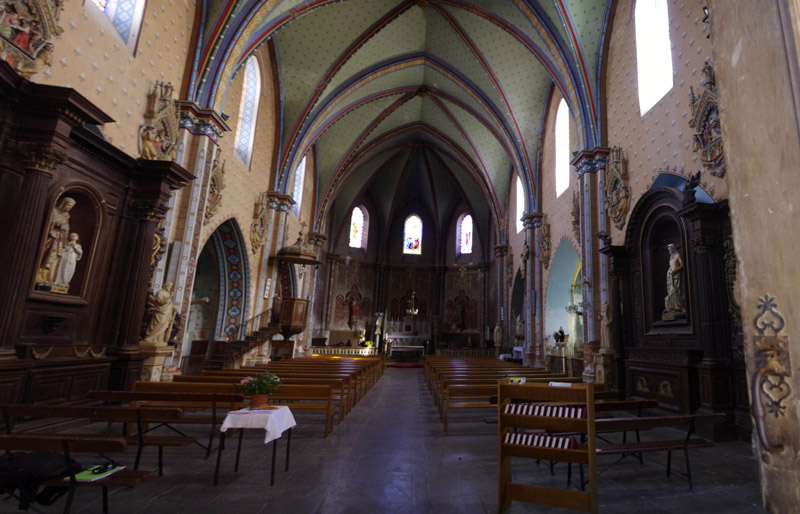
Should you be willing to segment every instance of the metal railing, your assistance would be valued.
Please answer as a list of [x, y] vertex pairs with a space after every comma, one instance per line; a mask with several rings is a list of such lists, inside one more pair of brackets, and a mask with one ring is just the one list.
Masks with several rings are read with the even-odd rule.
[[313, 354], [336, 355], [377, 355], [378, 351], [376, 347], [349, 347], [327, 346], [323, 346], [319, 347], [311, 347], [308, 351]]
[[250, 318], [235, 326], [230, 332], [227, 339], [230, 342], [238, 340], [242, 340], [248, 335], [252, 334], [257, 330], [268, 325], [272, 318], [272, 308]]

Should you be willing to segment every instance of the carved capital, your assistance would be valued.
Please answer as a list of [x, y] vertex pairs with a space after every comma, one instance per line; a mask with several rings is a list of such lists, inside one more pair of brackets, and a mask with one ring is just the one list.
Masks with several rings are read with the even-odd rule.
[[596, 147], [590, 150], [582, 150], [576, 153], [571, 163], [580, 177], [586, 173], [596, 173], [605, 169], [609, 159], [610, 148]]
[[496, 245], [494, 249], [495, 255], [500, 258], [500, 257], [504, 257], [508, 253], [508, 249], [509, 249], [508, 245]]
[[157, 223], [161, 222], [165, 215], [165, 209], [155, 202], [148, 200], [134, 200], [130, 205], [128, 211], [131, 216], [137, 219]]
[[47, 145], [43, 145], [34, 143], [18, 142], [15, 149], [24, 157], [24, 168], [28, 171], [36, 171], [53, 174], [57, 165], [65, 162], [66, 156], [62, 151]]

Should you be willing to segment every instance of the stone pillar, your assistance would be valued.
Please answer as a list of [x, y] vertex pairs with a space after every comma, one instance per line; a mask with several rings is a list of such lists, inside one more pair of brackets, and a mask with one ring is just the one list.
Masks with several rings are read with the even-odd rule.
[[[327, 298], [324, 315], [325, 317], [325, 326], [324, 337], [330, 339], [330, 332], [332, 328], [333, 300], [334, 296], [335, 282], [338, 270], [338, 265], [342, 258], [336, 254], [331, 253], [327, 255], [328, 271], [328, 275], [327, 280], [328, 284], [327, 293]], [[331, 341], [327, 340], [326, 344], [330, 346]]]
[[611, 340], [606, 347], [601, 348], [595, 358], [596, 374], [596, 382], [606, 384], [608, 388], [622, 390], [624, 389], [624, 365], [621, 359], [622, 351], [624, 313], [622, 307], [625, 301], [621, 293], [627, 288], [622, 282], [627, 275], [627, 264], [624, 246], [612, 246], [610, 237], [601, 232], [600, 238], [603, 243], [600, 253], [606, 257], [608, 263], [610, 281], [607, 300], [611, 306], [612, 320]]
[[[48, 147], [24, 147], [21, 143], [19, 150], [24, 156], [24, 175], [14, 203], [8, 206], [7, 213], [13, 213], [6, 225], [8, 230], [4, 237], [8, 244], [0, 245], [0, 260], [8, 270], [31, 270], [34, 274], [38, 268], [37, 257], [42, 234], [42, 218], [47, 213], [48, 187], [57, 166], [64, 160], [64, 156], [56, 149]], [[0, 359], [14, 357], [14, 347], [22, 319], [22, 311], [33, 277], [27, 273], [6, 273], [0, 283]]]
[[538, 225], [536, 221], [542, 218], [526, 213], [523, 217], [523, 224], [525, 231], [525, 249], [521, 257], [521, 267], [523, 271], [525, 283], [525, 363], [535, 368], [544, 368], [545, 355], [542, 340], [536, 333], [536, 309], [538, 302], [538, 289], [536, 285], [536, 259], [531, 252], [534, 251], [536, 239], [535, 232]]
[[514, 335], [510, 328], [509, 314], [507, 310], [506, 298], [509, 290], [506, 286], [506, 256], [508, 252], [508, 245], [496, 245], [494, 249], [496, 259], [497, 279], [497, 296], [498, 322], [503, 329], [503, 339], [505, 345], [513, 347], [513, 339]]
[[[599, 333], [596, 317], [602, 296], [601, 292], [605, 290], [604, 275], [601, 271], [601, 263], [598, 240], [596, 234], [600, 228], [600, 218], [604, 216], [601, 197], [602, 193], [599, 188], [601, 181], [598, 175], [604, 173], [608, 160], [610, 149], [602, 147], [596, 147], [592, 149], [579, 151], [571, 162], [578, 174], [578, 188], [581, 205], [580, 243], [581, 249], [582, 282], [584, 338], [584, 344], [598, 343]], [[584, 351], [584, 381], [594, 381], [594, 355]]]

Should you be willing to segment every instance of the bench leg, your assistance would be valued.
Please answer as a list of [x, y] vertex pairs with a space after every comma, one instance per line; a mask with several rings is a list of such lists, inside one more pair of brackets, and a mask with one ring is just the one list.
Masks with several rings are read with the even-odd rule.
[[688, 448], [686, 447], [685, 446], [683, 450], [685, 458], [687, 477], [688, 477], [689, 489], [692, 490], [693, 488], [692, 476], [691, 471], [689, 455]]
[[108, 514], [109, 510], [108, 509], [108, 487], [103, 486], [105, 487], [102, 487], [102, 502], [103, 514]]
[[292, 429], [290, 428], [288, 429], [287, 440], [286, 458], [285, 467], [285, 471], [289, 472], [289, 465], [290, 449], [291, 439]]
[[584, 476], [584, 471], [583, 464], [579, 464], [579, 469], [580, 487], [581, 491], [585, 491], [586, 485], [585, 479]]
[[64, 514], [69, 514], [70, 512], [71, 506], [74, 496], [75, 489], [74, 486], [71, 486], [67, 496], [67, 498], [64, 510]]
[[137, 449], [137, 451], [134, 464], [134, 471], [138, 470], [142, 453], [144, 447], [140, 444]]
[[159, 476], [163, 476], [163, 447], [159, 445], [158, 450], [158, 466]]
[[667, 477], [669, 477], [671, 473], [671, 458], [672, 450], [668, 450], [667, 459]]

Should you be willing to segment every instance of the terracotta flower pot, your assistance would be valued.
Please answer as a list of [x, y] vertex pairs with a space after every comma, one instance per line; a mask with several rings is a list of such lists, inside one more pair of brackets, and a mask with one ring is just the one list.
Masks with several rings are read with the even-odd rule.
[[252, 394], [250, 397], [250, 408], [253, 409], [262, 408], [267, 406], [269, 397], [269, 394]]

